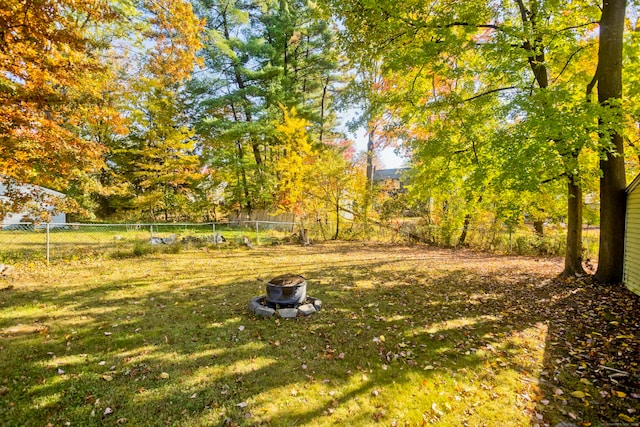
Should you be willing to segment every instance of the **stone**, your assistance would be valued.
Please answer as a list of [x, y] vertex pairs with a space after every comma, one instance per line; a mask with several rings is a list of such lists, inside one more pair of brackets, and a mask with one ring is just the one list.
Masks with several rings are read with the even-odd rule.
[[298, 310], [299, 309], [293, 308], [282, 308], [278, 310], [278, 314], [283, 318], [294, 318], [297, 316]]
[[253, 310], [255, 315], [261, 317], [270, 317], [274, 315], [275, 314], [275, 310], [269, 307], [268, 307], [260, 305], [254, 310]]
[[313, 305], [316, 311], [320, 311], [322, 308], [322, 301], [318, 299], [314, 299], [313, 301]]
[[317, 311], [313, 304], [304, 304], [300, 306], [299, 305], [298, 310], [303, 315], [307, 316], [316, 312]]
[[264, 296], [257, 296], [259, 297], [255, 297], [250, 300], [248, 305], [249, 309], [250, 310], [255, 313], [256, 309], [261, 306], [262, 306], [261, 302], [264, 298]]

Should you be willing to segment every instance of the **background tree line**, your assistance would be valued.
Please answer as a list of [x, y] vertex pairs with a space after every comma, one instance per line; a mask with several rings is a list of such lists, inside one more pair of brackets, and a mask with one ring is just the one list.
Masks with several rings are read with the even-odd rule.
[[[598, 279], [607, 283], [621, 280], [625, 181], [638, 171], [638, 50], [635, 5], [622, 0], [602, 2], [580, 1], [428, 2], [412, 0], [400, 4], [350, 0], [305, 1], [301, 0], [117, 0], [89, 1], [47, 0], [28, 2], [9, 0], [0, 5], [0, 171], [9, 196], [3, 212], [19, 209], [37, 194], [25, 195], [15, 190], [22, 183], [40, 184], [68, 194], [61, 207], [85, 218], [164, 221], [217, 219], [229, 211], [238, 214], [259, 210], [295, 213], [301, 221], [335, 221], [335, 238], [339, 238], [343, 211], [365, 225], [386, 220], [410, 208], [427, 223], [450, 229], [449, 244], [464, 244], [470, 226], [486, 220], [514, 227], [528, 217], [541, 235], [546, 221], [567, 222], [565, 275], [582, 274], [582, 234], [584, 195], [600, 195], [600, 206], [601, 236]], [[371, 183], [377, 149], [393, 144], [409, 158], [409, 192], [395, 199], [397, 212], [375, 198]], [[367, 128], [368, 152], [356, 154], [339, 118], [357, 112], [350, 126]]]

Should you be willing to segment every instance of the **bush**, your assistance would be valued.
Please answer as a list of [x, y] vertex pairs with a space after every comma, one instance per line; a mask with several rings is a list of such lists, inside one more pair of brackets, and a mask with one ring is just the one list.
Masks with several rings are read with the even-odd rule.
[[143, 256], [149, 254], [151, 251], [151, 247], [148, 241], [136, 241], [135, 243], [134, 241], [133, 251], [133, 255], [137, 257]]

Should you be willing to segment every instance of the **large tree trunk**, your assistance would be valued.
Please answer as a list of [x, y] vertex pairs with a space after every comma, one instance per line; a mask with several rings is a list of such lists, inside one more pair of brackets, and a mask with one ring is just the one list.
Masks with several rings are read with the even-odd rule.
[[568, 193], [569, 197], [568, 204], [568, 221], [566, 247], [565, 262], [564, 272], [561, 275], [567, 277], [585, 274], [582, 264], [582, 210], [583, 204], [581, 187], [576, 181], [575, 177], [571, 176], [568, 182]]
[[[537, 37], [530, 40], [525, 40], [522, 47], [528, 52], [528, 61], [536, 81], [541, 89], [547, 89], [550, 84], [549, 75], [544, 54], [545, 47], [541, 38]], [[571, 238], [567, 237], [567, 242], [565, 262], [565, 272], [574, 270], [576, 265], [581, 265], [582, 261], [581, 254], [582, 249], [581, 232]], [[534, 0], [530, 2], [530, 10], [526, 8], [525, 4], [523, 0], [516, 0], [520, 10], [522, 20], [524, 27], [531, 26], [534, 30], [537, 26], [538, 20], [541, 19], [538, 2]], [[579, 186], [572, 189], [570, 185], [568, 208], [568, 222], [567, 226], [569, 230], [577, 230], [582, 228], [582, 208], [576, 210], [574, 215], [571, 215], [571, 207], [573, 195], [571, 191], [581, 190]], [[541, 236], [543, 235], [543, 228], [536, 228], [536, 232]], [[575, 183], [576, 177], [572, 176], [569, 181]], [[555, 141], [560, 147], [564, 141]], [[572, 155], [577, 157], [579, 152]], [[580, 194], [580, 201], [583, 199]]]
[[[604, 133], [611, 136], [611, 140], [602, 143], [612, 143], [612, 149], [607, 151], [607, 157], [599, 163], [603, 174], [600, 180], [600, 196], [601, 200], [600, 213], [600, 240], [598, 268], [594, 278], [600, 283], [618, 283], [622, 281], [623, 268], [624, 238], [626, 198], [625, 189], [626, 184], [622, 136], [617, 133]], [[600, 30], [597, 77], [598, 81], [598, 99], [601, 104], [606, 105], [612, 100], [622, 98], [622, 51], [626, 0], [603, 0], [602, 15], [600, 25]]]

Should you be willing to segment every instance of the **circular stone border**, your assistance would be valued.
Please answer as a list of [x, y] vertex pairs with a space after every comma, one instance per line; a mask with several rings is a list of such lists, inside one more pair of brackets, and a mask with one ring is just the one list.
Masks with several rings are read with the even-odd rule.
[[303, 316], [307, 316], [321, 310], [322, 306], [322, 301], [312, 297], [307, 297], [303, 303], [293, 308], [284, 308], [274, 309], [266, 305], [266, 296], [262, 295], [251, 299], [248, 304], [248, 309], [254, 314], [259, 317], [269, 318], [276, 314], [283, 318], [293, 318], [299, 315]]

